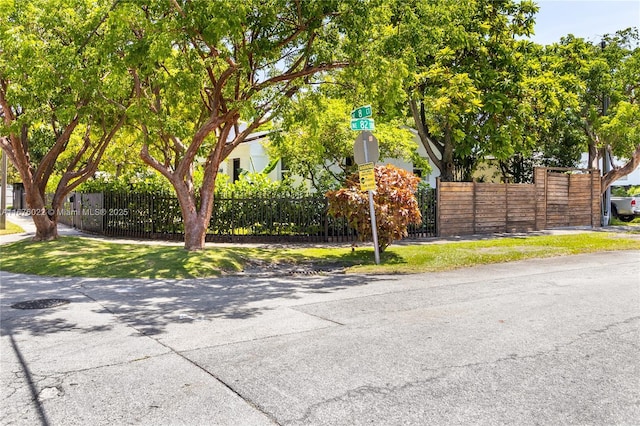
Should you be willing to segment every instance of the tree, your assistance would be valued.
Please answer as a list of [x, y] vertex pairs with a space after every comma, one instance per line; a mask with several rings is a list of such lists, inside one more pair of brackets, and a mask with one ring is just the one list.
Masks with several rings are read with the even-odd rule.
[[637, 31], [629, 29], [604, 37], [602, 44], [595, 44], [570, 35], [549, 46], [542, 46], [532, 43], [528, 44], [525, 55], [526, 63], [521, 104], [529, 118], [525, 123], [526, 132], [534, 137], [535, 141], [530, 150], [519, 152], [509, 159], [500, 161], [500, 166], [505, 180], [518, 182], [531, 180], [533, 166], [576, 167], [583, 152], [588, 152], [588, 167], [597, 169], [605, 152], [629, 160], [622, 167], [611, 163], [611, 170], [604, 173], [601, 186], [603, 191], [615, 180], [634, 170], [640, 162], [635, 128], [638, 123], [635, 111], [637, 107], [636, 95], [640, 73]]
[[[0, 145], [20, 175], [26, 191], [26, 200], [36, 226], [36, 240], [49, 240], [57, 238], [57, 216], [66, 195], [93, 174], [107, 147], [124, 123], [132, 85], [127, 83], [127, 70], [113, 66], [116, 59], [106, 41], [113, 42], [108, 36], [111, 5], [100, 6], [88, 1], [32, 0], [10, 4], [5, 2], [0, 21], [0, 40], [2, 52], [0, 56]], [[57, 173], [59, 178], [50, 204], [45, 198], [45, 189], [52, 175]]]
[[578, 93], [581, 86], [581, 80], [575, 75], [561, 72], [566, 65], [555, 53], [553, 46], [543, 46], [533, 43], [526, 43], [523, 50], [524, 74], [521, 88], [520, 107], [523, 112], [524, 131], [532, 142], [510, 157], [499, 161], [503, 181], [517, 183], [532, 182], [534, 166], [554, 167], [575, 167], [578, 163], [587, 143], [578, 111], [580, 106]]
[[[156, 2], [148, 0], [122, 6], [131, 29], [131, 40], [123, 50], [135, 78], [137, 113], [144, 145], [141, 152], [142, 159], [169, 180], [176, 191], [185, 225], [185, 249], [190, 250], [202, 249], [213, 204], [215, 182], [221, 162], [250, 134], [276, 116], [284, 103], [324, 72], [346, 66], [360, 55], [367, 32], [372, 31], [368, 24], [369, 11], [367, 1], [327, 1], [274, 0], [270, 1], [201, 0]], [[203, 181], [199, 188], [193, 183], [195, 169], [202, 169]]]
[[613, 164], [612, 170], [604, 175], [602, 179], [602, 186], [606, 189], [615, 181], [627, 175], [640, 166], [640, 104], [623, 101], [616, 105], [615, 114], [611, 116], [603, 123], [601, 131], [603, 138], [608, 144], [608, 148], [619, 157], [629, 159], [624, 165], [620, 166]]
[[[382, 253], [393, 241], [400, 240], [408, 235], [407, 230], [408, 224], [421, 224], [421, 215], [415, 195], [420, 179], [411, 173], [391, 165], [375, 166], [376, 190], [374, 196], [374, 206], [377, 228], [379, 249]], [[329, 191], [326, 195], [329, 201], [329, 213], [337, 218], [344, 217], [353, 228], [357, 230], [359, 237], [362, 241], [372, 240], [372, 236], [368, 192], [360, 190], [359, 174], [349, 175], [344, 188], [334, 191]]]
[[530, 1], [499, 0], [479, 0], [467, 2], [431, 1], [399, 1], [393, 2], [392, 21], [394, 29], [387, 38], [386, 54], [404, 59], [410, 73], [405, 82], [411, 113], [421, 140], [444, 181], [469, 180], [478, 159], [490, 154], [498, 159], [506, 159], [516, 152], [526, 149], [533, 142], [524, 131], [525, 116], [520, 102], [523, 76], [523, 52], [526, 42], [517, 38], [531, 33], [533, 29], [533, 17], [538, 8]]
[[559, 70], [559, 75], [569, 75], [579, 79], [577, 91], [579, 104], [575, 111], [586, 138], [589, 157], [588, 163], [590, 168], [599, 168], [599, 159], [603, 158], [605, 152], [609, 152], [611, 158], [615, 156], [628, 160], [621, 167], [613, 163], [610, 171], [603, 174], [601, 188], [603, 192], [616, 180], [634, 170], [640, 163], [640, 142], [637, 138], [638, 81], [640, 81], [640, 39], [637, 28], [630, 28], [611, 35], [604, 35], [602, 43], [596, 44], [570, 35], [561, 39], [560, 43], [553, 45], [552, 49], [563, 65]]
[[640, 84], [640, 35], [637, 28], [620, 31], [612, 36], [604, 37], [604, 53], [613, 58], [607, 62], [612, 64], [613, 78], [612, 90], [604, 101], [609, 110], [603, 119], [600, 130], [604, 144], [603, 149], [608, 152], [611, 160], [614, 156], [626, 159], [626, 163], [622, 165], [612, 164], [611, 170], [603, 174], [601, 187], [604, 192], [614, 181], [629, 174], [640, 165], [640, 135], [638, 131], [640, 127], [640, 106], [639, 102]]

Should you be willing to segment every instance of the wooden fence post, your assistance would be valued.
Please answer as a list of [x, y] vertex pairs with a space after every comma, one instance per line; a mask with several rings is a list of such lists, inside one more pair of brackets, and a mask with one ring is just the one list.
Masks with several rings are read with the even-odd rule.
[[538, 231], [546, 228], [546, 214], [547, 208], [546, 204], [547, 184], [547, 169], [542, 167], [536, 167], [534, 173], [534, 181], [536, 188], [536, 207], [535, 230]]
[[436, 181], [436, 236], [439, 237], [441, 236], [441, 231], [440, 227], [441, 221], [441, 203], [440, 194], [441, 178], [437, 176]]
[[477, 234], [477, 213], [478, 209], [477, 202], [477, 191], [475, 179], [472, 183], [472, 192], [473, 214], [473, 235]]
[[595, 169], [590, 169], [591, 179], [591, 186], [592, 200], [591, 205], [592, 227], [601, 227], [601, 213], [602, 209], [601, 204], [602, 199], [601, 190], [601, 179], [599, 170]]

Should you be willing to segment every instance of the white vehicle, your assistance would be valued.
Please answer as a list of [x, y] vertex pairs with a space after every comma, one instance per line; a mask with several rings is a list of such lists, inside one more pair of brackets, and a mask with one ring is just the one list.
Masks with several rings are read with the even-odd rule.
[[611, 197], [611, 212], [612, 216], [617, 218], [624, 222], [628, 222], [632, 221], [636, 217], [640, 217], [640, 198], [636, 197]]

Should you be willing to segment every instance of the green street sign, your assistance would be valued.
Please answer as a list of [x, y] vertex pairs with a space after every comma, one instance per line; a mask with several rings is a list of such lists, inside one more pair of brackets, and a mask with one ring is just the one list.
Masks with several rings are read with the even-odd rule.
[[363, 106], [356, 109], [351, 112], [351, 118], [353, 119], [357, 119], [371, 117], [372, 115], [372, 109], [371, 105], [365, 105], [367, 106]]
[[374, 119], [368, 118], [362, 118], [358, 119], [352, 119], [351, 122], [351, 130], [359, 131], [363, 131], [367, 130], [371, 131], [375, 130], [375, 126]]

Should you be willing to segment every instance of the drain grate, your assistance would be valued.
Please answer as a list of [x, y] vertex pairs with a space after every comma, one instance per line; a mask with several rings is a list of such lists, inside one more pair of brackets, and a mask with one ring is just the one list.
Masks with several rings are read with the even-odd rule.
[[51, 308], [71, 303], [66, 299], [57, 299], [53, 298], [51, 299], [42, 299], [19, 302], [12, 305], [11, 304], [11, 308], [16, 309], [21, 309], [25, 310], [30, 309], [42, 309]]
[[288, 271], [289, 276], [290, 275], [313, 275], [322, 274], [323, 272], [324, 271], [317, 270], [297, 269], [296, 270], [292, 270]]

